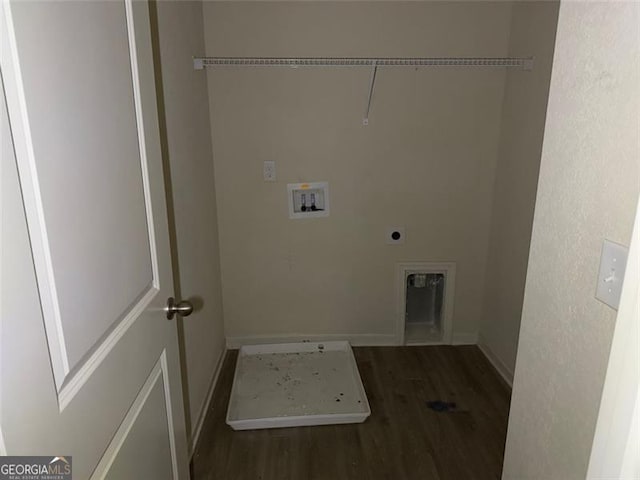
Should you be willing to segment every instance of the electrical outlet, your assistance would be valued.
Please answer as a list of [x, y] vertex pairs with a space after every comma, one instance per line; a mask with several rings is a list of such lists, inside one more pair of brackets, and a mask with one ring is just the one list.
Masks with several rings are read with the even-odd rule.
[[396, 227], [388, 227], [386, 231], [386, 243], [390, 245], [397, 245], [405, 243], [405, 228], [402, 226], [398, 226]]
[[263, 180], [266, 182], [276, 182], [276, 168], [275, 161], [263, 161]]

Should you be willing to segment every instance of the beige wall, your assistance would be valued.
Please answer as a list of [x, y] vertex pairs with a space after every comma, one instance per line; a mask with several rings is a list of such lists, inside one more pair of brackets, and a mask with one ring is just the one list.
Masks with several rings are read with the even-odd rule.
[[193, 70], [191, 56], [204, 53], [204, 44], [201, 2], [173, 1], [160, 1], [151, 5], [152, 24], [157, 35], [155, 46], [161, 71], [157, 73], [157, 77], [165, 167], [168, 171], [169, 215], [173, 209], [174, 222], [173, 239], [173, 258], [176, 295], [192, 299], [198, 310], [179, 324], [183, 361], [183, 382], [186, 388], [187, 418], [192, 438], [203, 418], [206, 398], [224, 348], [224, 327], [223, 323], [214, 178], [206, 80], [201, 73]]
[[[395, 264], [400, 261], [454, 261], [458, 263], [453, 339], [472, 341], [477, 335], [481, 313], [505, 73], [504, 69], [380, 69], [368, 128], [362, 125], [370, 72], [365, 69], [321, 69], [229, 68], [208, 70], [221, 250], [225, 324], [228, 336], [340, 334], [367, 335], [366, 343], [393, 342], [396, 317]], [[511, 8], [509, 3], [327, 2], [218, 2], [205, 4], [206, 55], [297, 56], [502, 56], [507, 53]], [[332, 213], [327, 219], [288, 220], [286, 183], [305, 181], [329, 181]], [[404, 246], [385, 245], [385, 228], [396, 225], [406, 225], [407, 240]], [[278, 182], [263, 183], [262, 161], [276, 160]]]
[[616, 315], [616, 311], [593, 298], [602, 243], [605, 238], [628, 245], [639, 191], [640, 133], [640, 61], [639, 46], [640, 3], [585, 3], [563, 2], [560, 7], [552, 76], [524, 302], [503, 476], [507, 479], [585, 479]]
[[535, 67], [532, 72], [508, 71], [502, 113], [500, 148], [495, 183], [489, 253], [485, 289], [484, 311], [479, 342], [508, 379], [513, 379], [525, 283], [542, 143], [559, 2], [517, 2], [513, 4], [509, 48], [509, 56], [535, 56]]

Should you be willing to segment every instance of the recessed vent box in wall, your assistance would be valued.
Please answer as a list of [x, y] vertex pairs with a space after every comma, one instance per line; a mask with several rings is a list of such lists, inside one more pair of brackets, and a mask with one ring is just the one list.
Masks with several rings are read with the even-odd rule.
[[313, 182], [311, 183], [287, 184], [289, 211], [289, 218], [294, 219], [324, 217], [329, 216], [329, 207], [328, 182]]

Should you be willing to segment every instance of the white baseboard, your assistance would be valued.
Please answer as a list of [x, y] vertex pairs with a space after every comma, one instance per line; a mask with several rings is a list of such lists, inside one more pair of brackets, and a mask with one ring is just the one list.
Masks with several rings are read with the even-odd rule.
[[[268, 335], [246, 336], [227, 336], [226, 341], [227, 349], [237, 349], [244, 345], [253, 345], [277, 343], [295, 343], [307, 341], [312, 342], [344, 340], [349, 341], [352, 346], [398, 346], [398, 339], [396, 335], [392, 334], [315, 334], [311, 335], [295, 334], [289, 335]], [[453, 333], [452, 345], [474, 345], [478, 343], [478, 333]]]
[[352, 346], [398, 346], [398, 340], [395, 334], [317, 334], [311, 335], [294, 334], [290, 335], [284, 335], [232, 336], [227, 336], [226, 343], [228, 349], [237, 349], [244, 345], [253, 345], [279, 343], [295, 343], [307, 341], [311, 342], [332, 341], [344, 340], [349, 341]]
[[514, 372], [509, 368], [505, 364], [502, 360], [498, 358], [492, 350], [480, 339], [478, 347], [493, 366], [508, 385], [512, 388], [513, 384]]
[[478, 333], [455, 333], [454, 331], [452, 338], [452, 345], [474, 345], [478, 343]]
[[227, 348], [223, 348], [222, 352], [217, 362], [216, 368], [204, 402], [193, 430], [189, 444], [189, 459], [193, 456], [204, 422], [212, 400], [214, 391], [218, 381], [227, 352]]

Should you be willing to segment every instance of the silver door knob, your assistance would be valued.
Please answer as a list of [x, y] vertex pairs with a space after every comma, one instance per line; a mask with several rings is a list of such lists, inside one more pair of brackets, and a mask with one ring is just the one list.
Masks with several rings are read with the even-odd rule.
[[176, 313], [184, 317], [189, 316], [193, 311], [193, 305], [188, 301], [183, 301], [176, 303], [174, 297], [169, 297], [167, 301], [167, 305], [165, 309], [166, 313], [167, 319], [172, 320]]

